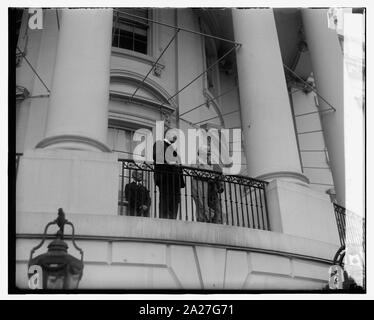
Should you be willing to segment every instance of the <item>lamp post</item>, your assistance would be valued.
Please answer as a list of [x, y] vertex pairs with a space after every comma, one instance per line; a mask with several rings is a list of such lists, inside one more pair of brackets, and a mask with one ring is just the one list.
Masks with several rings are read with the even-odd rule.
[[[42, 241], [30, 251], [30, 260], [29, 258], [28, 270], [35, 270], [39, 272], [38, 277], [38, 284], [33, 288], [48, 289], [77, 289], [83, 273], [83, 250], [76, 245], [74, 237], [75, 233], [73, 224], [65, 218], [65, 214], [62, 208], [58, 208], [58, 216], [55, 220], [48, 223], [45, 228]], [[47, 231], [50, 226], [56, 224], [59, 228], [55, 238], [48, 246], [48, 251], [40, 255], [33, 257], [35, 251], [42, 247], [46, 239]], [[68, 246], [63, 239], [64, 239], [64, 225], [69, 225], [72, 229], [72, 242], [75, 249], [79, 251], [81, 255], [81, 259], [80, 260], [67, 253]], [[30, 282], [35, 273], [29, 275], [29, 286], [31, 287]]]

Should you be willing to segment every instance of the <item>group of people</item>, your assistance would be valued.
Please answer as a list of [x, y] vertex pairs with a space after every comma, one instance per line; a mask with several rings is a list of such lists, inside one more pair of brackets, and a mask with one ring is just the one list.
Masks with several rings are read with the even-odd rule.
[[[154, 175], [154, 182], [158, 189], [159, 193], [159, 218], [176, 219], [181, 201], [181, 190], [187, 186], [184, 178], [179, 156], [173, 144], [176, 142], [176, 135], [171, 139], [157, 140], [153, 147]], [[195, 203], [197, 221], [203, 222], [222, 223], [222, 209], [219, 194], [223, 192], [223, 186], [219, 179], [213, 179], [204, 177], [198, 174], [191, 179], [191, 195]], [[149, 190], [143, 185], [143, 173], [140, 169], [132, 172], [132, 177], [133, 181], [127, 184], [125, 188], [125, 198], [128, 203], [128, 215], [137, 216], [149, 217], [150, 213], [151, 199]], [[198, 152], [198, 160], [196, 166], [197, 169], [212, 170], [216, 173], [222, 173], [221, 167], [217, 164], [210, 164], [211, 153], [208, 147], [201, 147]]]

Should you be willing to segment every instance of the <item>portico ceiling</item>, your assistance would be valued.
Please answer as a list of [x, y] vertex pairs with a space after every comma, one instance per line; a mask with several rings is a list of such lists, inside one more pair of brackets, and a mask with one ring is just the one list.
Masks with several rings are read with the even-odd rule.
[[[283, 63], [298, 73], [303, 79], [307, 79], [312, 70], [308, 52], [306, 47], [299, 53], [299, 49], [305, 39], [303, 34], [302, 23], [300, 8], [274, 8], [274, 15]], [[199, 8], [194, 10], [211, 28], [213, 35], [221, 37], [230, 40], [235, 41], [232, 17], [231, 8]], [[230, 43], [222, 41], [217, 41], [218, 55], [222, 55], [230, 49], [232, 45]], [[231, 64], [235, 63], [235, 54], [232, 52], [226, 60]]]
[[299, 76], [306, 80], [310, 74], [312, 70], [309, 55], [306, 44], [305, 36], [304, 35], [300, 8], [274, 8], [274, 14], [277, 30], [281, 53], [283, 61], [287, 66], [297, 72]]
[[[235, 41], [234, 36], [233, 26], [232, 19], [231, 8], [197, 8], [193, 10], [200, 18], [204, 20], [211, 30], [213, 36], [214, 35], [228, 40]], [[224, 54], [232, 48], [232, 43], [217, 40], [216, 44], [218, 51], [218, 56], [222, 56]], [[225, 58], [226, 66], [235, 66], [235, 53], [233, 52]]]

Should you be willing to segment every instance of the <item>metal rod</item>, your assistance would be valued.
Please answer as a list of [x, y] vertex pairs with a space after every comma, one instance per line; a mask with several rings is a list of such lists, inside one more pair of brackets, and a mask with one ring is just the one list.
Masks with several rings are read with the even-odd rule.
[[[201, 73], [188, 83], [181, 89], [179, 90], [173, 95], [167, 99], [167, 103], [168, 102], [177, 95], [184, 90], [189, 86], [203, 75], [217, 64], [235, 49], [236, 49], [237, 45], [235, 45], [222, 56], [217, 60], [214, 63]], [[164, 103], [166, 102], [162, 103], [160, 107], [161, 107], [166, 104]]]
[[218, 195], [219, 207], [219, 211], [221, 216], [220, 219], [220, 223], [224, 224], [222, 223], [224, 223], [222, 203], [222, 182], [220, 182], [221, 191]]
[[335, 111], [337, 110], [325, 99], [318, 93], [316, 89], [298, 75], [291, 69], [285, 64], [283, 64], [284, 67], [295, 76], [311, 89], [312, 91], [316, 93], [318, 97], [319, 97]]
[[221, 116], [223, 117], [224, 116], [235, 113], [240, 111], [241, 110], [237, 110], [223, 114], [219, 116], [217, 116], [210, 118], [194, 123], [194, 125], [207, 121], [217, 118]]
[[259, 208], [257, 194], [256, 192], [257, 188], [254, 188], [254, 194], [255, 204], [256, 210], [257, 224], [257, 228], [260, 229], [261, 229], [260, 219], [259, 212]]
[[155, 176], [157, 175], [157, 174], [154, 169], [153, 176], [153, 183], [154, 199], [154, 218], [158, 218], [157, 213], [157, 211], [160, 211], [156, 209], [159, 207], [157, 205], [157, 196], [156, 181], [155, 182], [156, 178]]
[[57, 22], [58, 30], [60, 30], [60, 23], [59, 18], [58, 9], [56, 9], [56, 14]]
[[229, 214], [227, 202], [227, 197], [226, 182], [224, 182], [224, 191], [225, 197], [224, 199], [226, 211], [226, 222], [228, 226], [229, 223], [229, 217], [228, 212]]
[[252, 228], [256, 228], [255, 223], [255, 219], [254, 212], [253, 203], [252, 192], [251, 187], [249, 187], [250, 203], [251, 208], [252, 220]]
[[[202, 216], [206, 217], [206, 213], [208, 212], [208, 216], [210, 219], [209, 212], [209, 206], [207, 209], [206, 206], [207, 202], [205, 192], [205, 186], [207, 183], [206, 181], [201, 179], [202, 180], [197, 180], [201, 183], [202, 195], [203, 211]], [[209, 221], [210, 223], [210, 220]]]
[[303, 168], [314, 169], [326, 169], [330, 170], [330, 168], [328, 167], [316, 167], [310, 166], [306, 166]]
[[40, 94], [42, 95], [28, 96], [24, 99], [27, 100], [25, 99], [39, 98], [47, 98], [51, 95], [47, 94]]
[[330, 186], [335, 186], [332, 184], [319, 183], [315, 182], [309, 182], [309, 184], [317, 185]]
[[247, 217], [247, 221], [249, 229], [250, 227], [250, 217], [249, 213], [248, 200], [248, 195], [245, 187], [244, 185], [244, 190], [245, 202]]
[[46, 239], [47, 233], [48, 228], [52, 225], [57, 224], [57, 219], [54, 219], [56, 220], [50, 222], [46, 225], [43, 233], [43, 237], [41, 241], [37, 246], [33, 247], [30, 253], [29, 261], [31, 261], [33, 255], [35, 251], [42, 247]]
[[181, 120], [187, 123], [192, 126], [193, 126], [197, 128], [199, 128], [199, 126], [198, 126], [193, 123], [189, 121], [184, 119], [185, 118], [179, 118], [179, 120]]
[[267, 227], [266, 230], [270, 231], [271, 226], [270, 225], [269, 213], [267, 203], [266, 191], [265, 187], [262, 189], [263, 193], [265, 206], [266, 218], [266, 223]]
[[31, 64], [28, 60], [26, 56], [23, 51], [22, 52], [18, 46], [17, 47], [17, 48], [22, 56], [25, 60], [29, 66], [41, 82], [48, 92], [49, 94], [50, 92], [50, 91], [44, 82], [38, 74]]
[[334, 207], [335, 214], [337, 226], [339, 236], [341, 244], [342, 245], [344, 245], [344, 234], [343, 229], [341, 223], [340, 215], [341, 215], [340, 211], [336, 208], [338, 207]]
[[245, 227], [244, 211], [243, 205], [244, 207], [243, 198], [242, 189], [242, 185], [239, 185], [239, 190], [240, 202], [242, 214], [242, 226]]
[[237, 185], [235, 184], [233, 184], [235, 193], [235, 197], [236, 211], [237, 215], [236, 213], [237, 219], [237, 225], [240, 226], [240, 220], [239, 209], [238, 205], [237, 192]]
[[324, 130], [312, 130], [312, 131], [298, 132], [298, 135], [305, 134], [316, 133], [317, 132], [321, 132]]
[[295, 117], [306, 116], [304, 115], [309, 115], [317, 113], [321, 113], [329, 111], [332, 111], [332, 109], [323, 109], [325, 110], [321, 110], [310, 112], [297, 115], [295, 115]]
[[146, 75], [142, 80], [140, 84], [136, 89], [130, 98], [130, 103], [139, 89], [141, 87], [142, 87], [145, 81], [149, 75], [155, 67], [161, 58], [169, 47], [176, 37], [180, 30], [178, 28], [175, 33], [168, 43], [159, 56], [155, 62], [153, 63], [151, 68]]
[[121, 162], [121, 168], [122, 172], [121, 181], [121, 195], [120, 200], [121, 198], [120, 206], [121, 204], [120, 211], [121, 215], [123, 215], [124, 198], [124, 162]]
[[75, 239], [75, 228], [73, 224], [69, 221], [66, 220], [65, 224], [70, 226], [72, 230], [72, 234], [71, 239], [72, 243], [76, 250], [80, 252], [81, 256], [81, 262], [83, 262], [83, 258], [84, 254], [83, 250], [76, 244]]
[[221, 94], [211, 99], [209, 99], [203, 103], [184, 112], [179, 115], [180, 116], [182, 116], [195, 110], [202, 106], [206, 105], [206, 103], [208, 103], [217, 99], [231, 92], [235, 89], [237, 89], [237, 87], [236, 86], [228, 90]]
[[[187, 186], [188, 185], [187, 182], [188, 178], [187, 180], [188, 177], [186, 175], [185, 180], [185, 189], [184, 187], [185, 191], [184, 189], [185, 193], [185, 211], [186, 211], [185, 213], [186, 221], [188, 221], [188, 201]], [[182, 177], [183, 179], [183, 175], [182, 173]]]
[[309, 150], [305, 149], [307, 150], [300, 150], [300, 152], [325, 152], [325, 150], [310, 150], [312, 149]]
[[[131, 190], [129, 190], [128, 197], [127, 202], [128, 200], [127, 209], [126, 215], [129, 216], [133, 215], [132, 214], [132, 209], [130, 204], [134, 202], [135, 203], [133, 199], [132, 201], [132, 194]], [[131, 175], [132, 177], [131, 169], [128, 169], [128, 179], [127, 184], [130, 184], [131, 182]], [[135, 213], [135, 210], [134, 211]]]
[[229, 191], [230, 201], [231, 215], [232, 225], [236, 225], [234, 223], [233, 204], [232, 197], [231, 184], [229, 184]]
[[[192, 190], [193, 186], [192, 188], [193, 179], [191, 176], [190, 180], [190, 184], [191, 198], [191, 205], [192, 221], [196, 221], [195, 220], [197, 221], [197, 219], [194, 214], [194, 207], [193, 203]], [[198, 210], [196, 206], [196, 211]], [[187, 189], [187, 185], [186, 183], [186, 187]]]
[[[147, 173], [147, 186], [149, 197], [151, 197], [151, 173], [149, 170]], [[151, 217], [152, 211], [151, 207], [152, 203], [152, 201], [150, 198], [148, 202], [147, 206], [148, 204], [147, 216], [150, 217]]]
[[259, 194], [260, 204], [261, 214], [263, 229], [266, 230], [265, 223], [265, 216], [263, 203], [262, 196], [262, 191], [263, 190], [259, 189]]
[[165, 23], [151, 19], [131, 14], [115, 9], [112, 10], [135, 18], [136, 18], [148, 21], [154, 23], [158, 24], [171, 28], [175, 29], [179, 29], [183, 31], [207, 37], [214, 39], [223, 41], [234, 44], [240, 46], [241, 46], [241, 44], [237, 42], [223, 38], [203, 33], [188, 29], [180, 27], [178, 27]]

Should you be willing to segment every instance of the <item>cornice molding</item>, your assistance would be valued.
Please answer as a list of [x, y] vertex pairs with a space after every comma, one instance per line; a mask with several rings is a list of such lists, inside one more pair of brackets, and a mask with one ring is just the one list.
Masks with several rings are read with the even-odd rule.
[[126, 58], [132, 60], [140, 62], [145, 63], [151, 66], [155, 64], [155, 67], [161, 70], [165, 69], [165, 65], [160, 63], [156, 63], [157, 59], [156, 59], [152, 56], [143, 54], [138, 52], [120, 48], [115, 47], [111, 47], [111, 52], [113, 56], [117, 56], [122, 58]]
[[[149, 99], [142, 97], [133, 97], [132, 100], [133, 103], [147, 106], [160, 110], [160, 108], [163, 112], [172, 113], [176, 110], [169, 105], [164, 105], [161, 103], [154, 100]], [[131, 97], [131, 94], [118, 91], [110, 90], [110, 96], [112, 100], [119, 100], [125, 102], [123, 103], [128, 103]]]
[[[149, 91], [159, 99], [163, 104], [164, 102], [164, 107], [168, 107], [173, 109], [177, 109], [177, 105], [173, 99], [171, 99], [171, 95], [157, 82], [149, 78], [147, 78], [143, 83], [142, 88]], [[110, 72], [110, 76], [111, 82], [115, 82], [117, 80], [118, 82], [125, 81], [129, 81], [138, 84], [142, 83], [143, 79], [144, 79], [144, 75], [131, 71], [127, 70], [117, 69], [112, 69]], [[152, 100], [144, 99], [144, 100], [147, 103]], [[127, 95], [123, 92], [123, 96]], [[144, 98], [136, 98], [141, 100]], [[152, 101], [156, 104], [158, 102]], [[134, 100], [136, 99], [134, 96]]]

